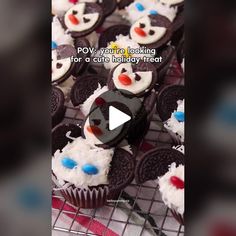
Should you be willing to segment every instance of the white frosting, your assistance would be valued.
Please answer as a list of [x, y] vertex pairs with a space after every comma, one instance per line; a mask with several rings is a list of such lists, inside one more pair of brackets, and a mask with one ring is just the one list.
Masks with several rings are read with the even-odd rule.
[[69, 34], [65, 33], [65, 31], [61, 25], [61, 24], [56, 16], [54, 18], [53, 16], [52, 27], [52, 41], [56, 43], [58, 45], [56, 46], [68, 44], [73, 46], [73, 39]]
[[[75, 139], [72, 143], [68, 143], [63, 149], [61, 153], [59, 149], [56, 151], [52, 159], [52, 169], [57, 178], [59, 182], [67, 181], [73, 184], [77, 187], [82, 188], [88, 188], [88, 186], [96, 186], [102, 184], [108, 184], [107, 176], [109, 171], [111, 161], [114, 153], [113, 149], [94, 148], [86, 139], [80, 137]], [[95, 175], [89, 175], [83, 172], [81, 168], [86, 164], [91, 164], [96, 167], [100, 171]], [[69, 158], [77, 162], [77, 166], [72, 169], [68, 169], [62, 165], [62, 159], [66, 157]]]
[[[114, 70], [113, 75], [113, 79], [112, 77], [115, 87], [118, 89], [128, 90], [130, 92], [134, 94], [137, 94], [146, 90], [149, 88], [152, 81], [152, 71], [137, 71], [133, 72], [132, 66], [131, 63], [122, 63]], [[119, 76], [122, 74], [128, 75], [132, 82], [131, 85], [123, 85], [119, 80]], [[140, 76], [142, 78], [138, 81], [136, 81], [135, 78], [136, 74]], [[124, 69], [127, 71], [123, 73], [122, 73], [122, 69]]]
[[[140, 45], [136, 42], [129, 38], [129, 36], [126, 36], [120, 35], [116, 37], [116, 41], [115, 42], [111, 42], [109, 43], [107, 48], [111, 49], [111, 44], [113, 43], [117, 45], [119, 49], [127, 49], [128, 47], [133, 49], [137, 49], [140, 48]], [[104, 53], [103, 57], [107, 57], [109, 58], [109, 62], [108, 63], [104, 63], [105, 68], [108, 69], [112, 69], [119, 64], [118, 62], [114, 62], [112, 61], [112, 57], [119, 58], [123, 56], [124, 55], [115, 53], [114, 54], [108, 53]], [[143, 58], [144, 56], [148, 57], [152, 57], [151, 54], [133, 53], [135, 54], [131, 54], [131, 57], [136, 58]]]
[[182, 2], [184, 2], [184, 0], [160, 0], [160, 2], [168, 5], [173, 5], [178, 4]]
[[[166, 17], [171, 21], [173, 21], [175, 18], [177, 13], [177, 9], [176, 7], [172, 7], [169, 5], [163, 4], [160, 2], [155, 1], [157, 0], [136, 0], [127, 7], [126, 6], [127, 18], [132, 24], [134, 23], [139, 19], [150, 14], [150, 11], [153, 10], [157, 11], [158, 14]], [[144, 11], [140, 11], [136, 8], [136, 4], [139, 3], [144, 7]]]
[[[52, 13], [59, 16], [63, 16], [66, 11], [70, 9], [70, 8], [74, 6], [75, 5], [68, 0], [52, 0]], [[78, 3], [85, 3], [87, 2], [96, 3], [96, 0], [79, 0]]]
[[[84, 3], [79, 3], [81, 4], [77, 4], [70, 8], [66, 13], [64, 17], [64, 20], [65, 24], [69, 31], [81, 32], [90, 29], [95, 25], [99, 18], [99, 13], [94, 13], [84, 14], [85, 8], [86, 8], [86, 4]], [[77, 24], [73, 24], [69, 19], [69, 15], [72, 15], [80, 22]], [[73, 15], [72, 12], [77, 10], [77, 14]], [[89, 21], [85, 23], [85, 19]]]
[[[184, 130], [185, 122], [180, 122], [175, 118], [174, 114], [175, 110], [171, 115], [171, 117], [166, 121], [164, 125], [166, 129], [167, 129], [175, 133], [177, 133], [181, 140], [181, 142], [184, 142]], [[178, 106], [176, 111], [179, 111], [184, 112], [184, 100], [180, 100], [176, 103], [178, 103]]]
[[172, 148], [179, 151], [180, 152], [184, 154], [185, 154], [185, 146], [183, 145], [176, 145], [178, 146], [173, 146]]
[[98, 86], [98, 87], [90, 97], [81, 105], [80, 104], [80, 109], [84, 116], [87, 116], [89, 113], [93, 103], [97, 97], [98, 97], [105, 92], [108, 91], [108, 87], [107, 86], [101, 87], [100, 83]]
[[183, 60], [181, 64], [181, 66], [184, 73], [185, 71], [185, 58], [183, 58]]
[[[151, 26], [151, 22], [149, 17], [148, 16], [144, 16], [138, 20], [131, 26], [130, 33], [131, 39], [140, 44], [151, 44], [156, 42], [162, 38], [165, 34], [167, 29], [163, 27], [153, 26]], [[141, 36], [135, 32], [135, 27], [140, 28], [140, 23], [143, 24], [145, 24], [145, 27], [141, 29], [146, 33], [146, 36]], [[155, 32], [153, 33], [155, 34], [151, 35], [149, 34], [150, 30]]]
[[52, 50], [51, 57], [52, 55], [52, 59], [51, 66], [52, 73], [51, 77], [52, 81], [55, 81], [61, 78], [67, 73], [71, 66], [71, 61], [70, 57], [58, 60], [57, 57], [57, 50]]
[[180, 189], [175, 187], [170, 181], [171, 176], [175, 176], [179, 178], [184, 181], [184, 166], [182, 165], [178, 165], [180, 166], [176, 167], [176, 163], [172, 163], [169, 168], [169, 171], [163, 176], [159, 178], [159, 189], [162, 195], [162, 199], [165, 204], [171, 209], [175, 210], [177, 212], [182, 215], [184, 214], [184, 189]]

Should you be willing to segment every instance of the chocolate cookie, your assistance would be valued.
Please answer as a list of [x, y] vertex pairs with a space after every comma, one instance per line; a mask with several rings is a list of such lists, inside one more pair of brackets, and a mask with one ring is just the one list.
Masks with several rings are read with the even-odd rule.
[[105, 78], [101, 77], [100, 77], [97, 75], [86, 75], [84, 76], [78, 77], [71, 90], [71, 96], [70, 94], [72, 104], [75, 106], [77, 106], [85, 102], [94, 92], [100, 85], [101, 87], [105, 86], [106, 82]]
[[133, 0], [118, 0], [118, 7], [119, 9], [123, 9], [127, 6], [131, 4], [131, 3], [135, 1]]
[[169, 19], [163, 16], [159, 15], [150, 15], [142, 17], [138, 20], [131, 26], [130, 31], [130, 36], [132, 40], [143, 46], [145, 46], [149, 48], [154, 48], [156, 49], [161, 47], [167, 43], [171, 38], [173, 32], [172, 28], [172, 24]]
[[56, 48], [52, 50], [52, 60], [51, 64], [52, 68], [52, 84], [59, 84], [63, 82], [69, 78], [73, 73], [75, 68], [75, 63], [71, 61], [71, 56], [76, 57], [77, 54], [75, 49], [73, 46], [69, 45], [61, 45]]
[[60, 18], [60, 20], [64, 28], [70, 32], [71, 36], [75, 38], [85, 36], [91, 33], [95, 30], [103, 23], [104, 17], [103, 9], [98, 4], [94, 3], [80, 3], [75, 5], [66, 12], [64, 16]]
[[57, 126], [52, 130], [52, 156], [55, 152], [55, 151], [59, 149], [61, 151], [68, 143], [73, 141], [70, 137], [76, 138], [80, 136], [81, 136], [81, 128], [78, 126], [74, 124], [61, 124]]
[[113, 41], [116, 41], [116, 36], [121, 35], [119, 34], [125, 35], [123, 36], [129, 35], [130, 27], [130, 26], [122, 24], [118, 25], [114, 25], [110, 27], [109, 27], [100, 35], [99, 42], [98, 41], [99, 48], [103, 48], [107, 47], [108, 44]]
[[98, 4], [100, 5], [103, 10], [104, 16], [106, 17], [112, 14], [115, 10], [117, 6], [117, 1], [115, 0], [98, 0], [97, 3]]
[[169, 165], [175, 162], [177, 166], [181, 164], [184, 164], [184, 155], [180, 152], [174, 149], [158, 148], [156, 148], [151, 150], [144, 154], [138, 162], [136, 167], [135, 174], [135, 178], [137, 183], [140, 184], [150, 180], [154, 180], [163, 175], [168, 171]]
[[177, 101], [179, 100], [183, 100], [185, 96], [184, 95], [184, 86], [180, 85], [169, 85], [171, 86], [164, 87], [159, 93], [157, 99], [157, 111], [162, 121], [164, 121], [168, 120], [171, 116], [172, 112], [176, 110], [177, 108]]
[[111, 89], [119, 89], [126, 90], [135, 96], [140, 97], [142, 97], [153, 89], [158, 79], [157, 73], [155, 68], [151, 63], [147, 63], [142, 61], [137, 64], [126, 63], [122, 63], [115, 67], [110, 73], [108, 79], [108, 88]]
[[63, 118], [65, 113], [66, 108], [65, 108], [64, 104], [65, 100], [63, 92], [58, 88], [56, 87], [52, 87], [51, 100], [51, 109], [52, 127], [53, 127], [62, 121]]

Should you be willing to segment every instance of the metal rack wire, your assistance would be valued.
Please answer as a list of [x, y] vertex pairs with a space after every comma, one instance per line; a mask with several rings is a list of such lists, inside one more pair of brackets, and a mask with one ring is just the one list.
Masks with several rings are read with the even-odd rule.
[[[169, 209], [164, 204], [161, 199], [157, 183], [154, 181], [149, 181], [142, 185], [138, 185], [133, 181], [130, 185], [123, 190], [120, 194], [117, 201], [113, 202], [107, 202], [103, 209], [86, 210], [71, 206], [61, 195], [54, 195], [53, 199], [57, 204], [53, 208], [52, 212], [53, 214], [52, 229], [61, 232], [78, 235], [96, 235], [100, 236], [111, 235], [110, 228], [115, 225], [119, 232], [116, 229], [116, 234], [123, 236], [129, 235], [133, 236], [144, 235], [173, 236], [184, 236], [184, 226], [180, 225], [173, 217]], [[139, 152], [137, 158], [144, 152], [146, 148], [161, 146], [172, 146], [172, 139], [164, 128], [159, 116], [155, 113], [150, 124], [150, 128], [143, 141], [143, 146]], [[72, 103], [68, 103], [64, 121], [66, 123], [81, 123], [81, 115], [78, 109], [73, 107]], [[174, 58], [169, 69], [168, 76], [165, 81], [166, 84], [172, 83], [179, 84], [183, 84], [184, 80], [182, 76], [176, 76], [176, 62]], [[91, 65], [86, 71], [95, 70], [100, 75], [105, 75], [107, 72], [102, 65]], [[94, 228], [95, 222], [102, 222], [103, 226], [98, 233]], [[126, 212], [125, 217], [121, 218], [116, 218], [116, 212], [118, 211]], [[63, 224], [61, 224], [66, 215], [71, 221]], [[114, 24], [113, 20], [108, 18], [106, 23], [110, 24]], [[120, 18], [116, 14], [112, 17], [117, 19]], [[82, 226], [79, 225], [82, 221], [86, 223]], [[130, 233], [135, 231], [135, 234]], [[131, 231], [133, 227], [135, 230]]]

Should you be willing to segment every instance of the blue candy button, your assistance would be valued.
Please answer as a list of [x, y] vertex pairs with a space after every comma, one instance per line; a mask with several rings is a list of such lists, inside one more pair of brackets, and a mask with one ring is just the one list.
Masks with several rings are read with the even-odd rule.
[[51, 42], [51, 48], [53, 49], [57, 48], [57, 46], [56, 42], [52, 41]]
[[61, 162], [63, 166], [69, 169], [72, 169], [77, 166], [77, 162], [67, 157], [66, 157], [64, 158], [63, 158]]
[[89, 164], [86, 164], [83, 166], [82, 167], [83, 172], [89, 175], [96, 175], [98, 173], [98, 169], [93, 165]]
[[174, 112], [174, 117], [180, 122], [184, 122], [185, 118], [184, 116], [184, 112], [176, 111], [178, 112]]
[[136, 3], [135, 6], [138, 11], [144, 11], [145, 8], [144, 7], [141, 3]]
[[153, 15], [157, 15], [159, 13], [155, 10], [151, 10], [150, 9], [149, 14]]

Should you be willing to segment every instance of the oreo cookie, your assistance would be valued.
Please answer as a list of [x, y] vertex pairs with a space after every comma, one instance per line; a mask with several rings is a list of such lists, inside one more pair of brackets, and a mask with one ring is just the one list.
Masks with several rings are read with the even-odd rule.
[[87, 35], [91, 33], [95, 30], [103, 23], [104, 17], [103, 9], [98, 4], [94, 3], [78, 3], [72, 7], [66, 12], [64, 16], [60, 18], [60, 20], [64, 28], [70, 32], [71, 36], [75, 38], [82, 37]]
[[97, 2], [98, 6], [99, 4], [103, 10], [104, 16], [106, 17], [112, 14], [116, 9], [117, 5], [117, 1], [115, 0], [98, 0]]
[[179, 100], [183, 100], [185, 96], [184, 95], [184, 86], [180, 85], [169, 85], [171, 86], [164, 87], [159, 93], [157, 99], [157, 106], [156, 104], [157, 111], [162, 121], [164, 121], [168, 120], [171, 116], [172, 112], [176, 110], [178, 105], [177, 106], [177, 101]]
[[100, 77], [97, 75], [87, 75], [79, 77], [78, 77], [71, 90], [71, 94], [70, 95], [71, 101], [74, 106], [77, 106], [82, 104], [93, 94], [95, 90], [99, 88], [99, 86], [102, 87], [106, 85], [106, 81], [105, 78], [101, 77]]
[[58, 88], [53, 86], [52, 88], [51, 97], [51, 111], [52, 127], [53, 127], [59, 123], [61, 122], [64, 117], [65, 111], [66, 109], [64, 105], [65, 101], [64, 95], [62, 91]]
[[131, 4], [131, 3], [135, 1], [133, 0], [118, 0], [118, 7], [119, 9], [123, 9], [127, 6]]
[[158, 148], [156, 148], [149, 151], [142, 156], [138, 162], [136, 167], [135, 174], [135, 179], [138, 184], [141, 184], [145, 182], [150, 180], [154, 180], [161, 176], [162, 176], [168, 171], [169, 165], [170, 165], [174, 162], [175, 162], [177, 166], [181, 164], [184, 164], [184, 155], [180, 152], [174, 149]]
[[66, 80], [73, 74], [75, 67], [75, 63], [71, 61], [71, 57], [74, 56], [75, 58], [77, 54], [75, 49], [73, 46], [69, 45], [61, 45], [56, 48], [52, 50], [52, 60], [51, 64], [52, 70], [51, 72], [52, 84], [57, 84], [55, 85], [62, 83]]
[[161, 47], [167, 43], [171, 39], [173, 31], [172, 29], [172, 25], [171, 21], [167, 18], [163, 16], [159, 15], [148, 15], [143, 17], [138, 20], [131, 26], [130, 31], [130, 35], [131, 39], [139, 44], [139, 45], [157, 49]]
[[155, 67], [150, 63], [148, 63], [141, 61], [137, 64], [126, 63], [122, 63], [115, 67], [110, 73], [108, 79], [108, 88], [112, 90], [113, 89], [117, 89], [126, 91], [126, 90], [134, 96], [141, 97], [150, 92], [154, 87], [158, 79], [157, 73]]
[[52, 130], [52, 155], [54, 154], [56, 150], [60, 150], [61, 151], [68, 143], [73, 141], [72, 138], [76, 138], [81, 136], [81, 129], [78, 125], [72, 124], [61, 124], [57, 126]]
[[120, 25], [114, 25], [110, 27], [109, 27], [100, 35], [99, 42], [98, 41], [99, 48], [103, 48], [107, 47], [110, 42], [115, 41], [116, 41], [116, 36], [121, 35], [125, 35], [123, 36], [129, 35], [130, 27], [130, 26], [122, 24], [118, 24]]

